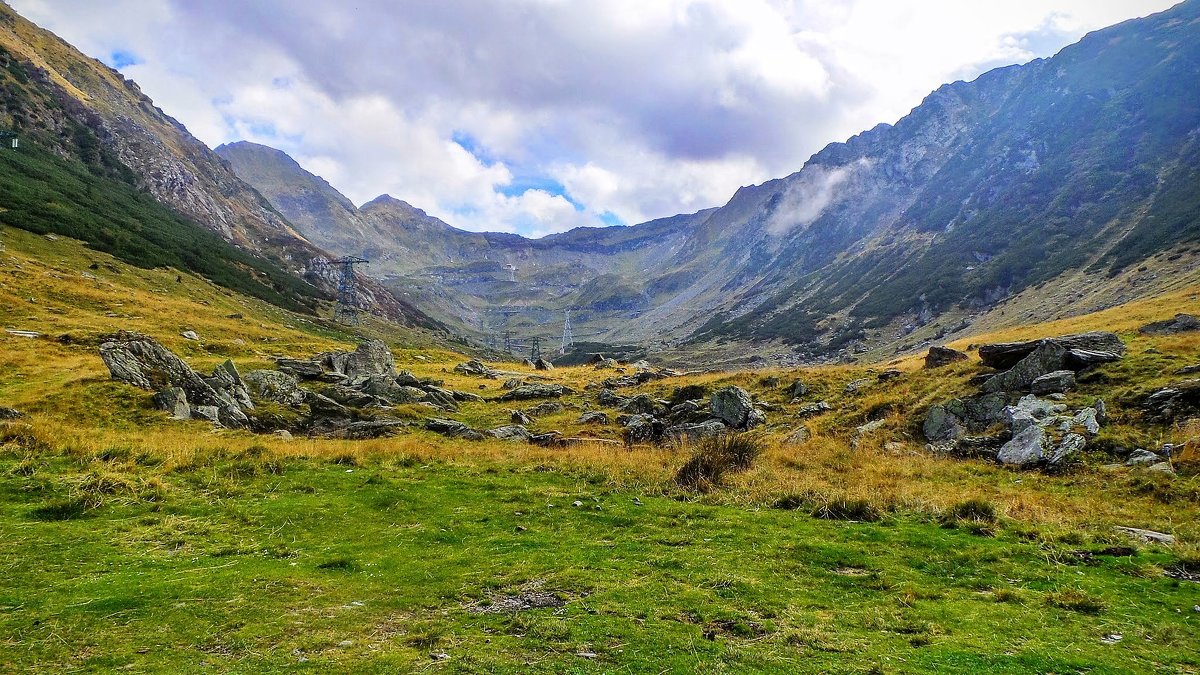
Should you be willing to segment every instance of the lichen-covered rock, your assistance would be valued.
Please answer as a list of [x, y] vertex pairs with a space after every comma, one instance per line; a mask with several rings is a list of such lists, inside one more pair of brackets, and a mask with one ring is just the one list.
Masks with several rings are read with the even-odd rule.
[[1155, 322], [1143, 326], [1138, 329], [1140, 333], [1151, 335], [1168, 335], [1186, 332], [1200, 331], [1200, 320], [1194, 316], [1180, 313], [1176, 315], [1173, 319]]
[[713, 417], [719, 419], [732, 428], [739, 429], [746, 428], [751, 413], [754, 409], [753, 401], [748, 392], [738, 386], [729, 386], [713, 393], [710, 399], [710, 407]]
[[719, 420], [709, 420], [701, 423], [694, 423], [680, 424], [669, 427], [665, 430], [665, 436], [675, 441], [695, 442], [706, 438], [718, 436], [726, 431], [726, 425]]
[[530, 432], [523, 426], [514, 424], [498, 427], [487, 431], [486, 435], [500, 440], [528, 442], [531, 437]]
[[586, 424], [609, 425], [609, 417], [604, 411], [586, 411], [578, 418], [577, 423], [582, 424]]
[[426, 429], [442, 435], [454, 438], [463, 438], [469, 440], [483, 440], [483, 435], [462, 422], [455, 420], [440, 418], [428, 418], [425, 423]]
[[500, 400], [504, 401], [552, 398], [558, 398], [571, 392], [570, 390], [562, 385], [556, 384], [527, 383], [516, 387], [501, 396]]
[[153, 398], [156, 407], [169, 413], [171, 418], [177, 420], [187, 420], [192, 418], [191, 409], [183, 389], [178, 387], [168, 387], [156, 393]]
[[625, 428], [623, 434], [626, 444], [641, 442], [657, 442], [662, 438], [666, 428], [664, 423], [651, 415], [641, 414], [623, 416], [620, 421]]
[[289, 372], [282, 370], [254, 370], [247, 373], [242, 377], [252, 397], [264, 401], [268, 401], [291, 406], [301, 405], [305, 399], [305, 391], [299, 387], [296, 377]]
[[[1078, 358], [1073, 360], [1086, 362], [1090, 353], [1097, 363], [1101, 359], [1115, 360], [1125, 353], [1126, 347], [1117, 335], [1110, 332], [1096, 331], [1082, 334], [1069, 335], [1030, 341], [982, 345], [977, 352], [984, 365], [1001, 370], [1010, 369], [1033, 352], [1042, 344], [1047, 342], [1052, 343], [1068, 352], [1075, 352]], [[1080, 368], [1072, 367], [1075, 371]]]
[[1066, 362], [1067, 349], [1052, 341], [1042, 341], [1036, 348], [1008, 370], [987, 380], [981, 388], [986, 392], [1011, 392], [1028, 391], [1033, 381], [1052, 372], [1063, 370]]

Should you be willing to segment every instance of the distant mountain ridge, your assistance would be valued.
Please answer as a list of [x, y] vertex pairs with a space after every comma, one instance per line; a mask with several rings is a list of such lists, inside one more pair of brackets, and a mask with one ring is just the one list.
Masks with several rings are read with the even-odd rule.
[[[579, 323], [594, 328], [602, 340], [664, 345], [723, 341], [785, 343], [810, 356], [901, 343], [927, 325], [951, 334], [1017, 296], [1083, 270], [1101, 280], [1165, 256], [1191, 271], [1200, 234], [1200, 20], [1200, 0], [1188, 0], [1167, 11], [1091, 33], [1053, 57], [990, 71], [975, 80], [943, 85], [895, 125], [882, 125], [817, 152], [795, 175], [740, 189], [723, 207], [629, 227], [573, 231], [536, 240], [459, 231], [398, 200], [380, 199], [357, 211], [371, 244], [347, 243], [384, 261], [373, 270], [440, 318], [483, 336], [503, 328], [548, 332], [558, 323], [564, 310], [574, 308]], [[268, 188], [242, 170], [242, 162], [226, 150], [222, 156], [294, 223], [311, 222], [297, 186], [281, 179]], [[1116, 300], [1084, 291], [1074, 311], [1093, 310]], [[340, 195], [328, 194], [321, 203], [341, 203]]]

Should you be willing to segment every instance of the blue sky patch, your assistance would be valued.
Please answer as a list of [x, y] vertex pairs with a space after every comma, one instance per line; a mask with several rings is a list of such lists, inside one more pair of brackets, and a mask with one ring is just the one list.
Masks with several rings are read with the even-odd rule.
[[115, 69], [120, 70], [130, 66], [137, 65], [143, 63], [142, 59], [132, 52], [123, 50], [115, 50], [111, 52], [106, 60], [106, 64]]

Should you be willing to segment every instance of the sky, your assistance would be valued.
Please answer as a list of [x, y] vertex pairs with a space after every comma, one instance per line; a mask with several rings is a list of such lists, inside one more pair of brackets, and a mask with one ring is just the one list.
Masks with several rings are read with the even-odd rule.
[[1170, 7], [1168, 0], [650, 0], [6, 0], [18, 12], [138, 82], [144, 92], [209, 146], [244, 139], [282, 149], [359, 205], [387, 192], [463, 229], [503, 231], [539, 236], [580, 226], [631, 224], [724, 204], [739, 187], [794, 173], [815, 151], [883, 122], [894, 123], [940, 85], [1002, 66], [1052, 55], [1089, 31]]

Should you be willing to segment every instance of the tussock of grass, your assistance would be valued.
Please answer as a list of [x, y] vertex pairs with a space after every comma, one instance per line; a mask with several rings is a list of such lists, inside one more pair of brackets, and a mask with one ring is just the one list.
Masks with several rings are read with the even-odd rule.
[[754, 461], [763, 451], [763, 444], [759, 438], [750, 434], [727, 433], [704, 439], [699, 442], [693, 455], [678, 471], [675, 476], [675, 482], [682, 487], [699, 491], [709, 491], [721, 486], [727, 474], [744, 471], [750, 468]]

